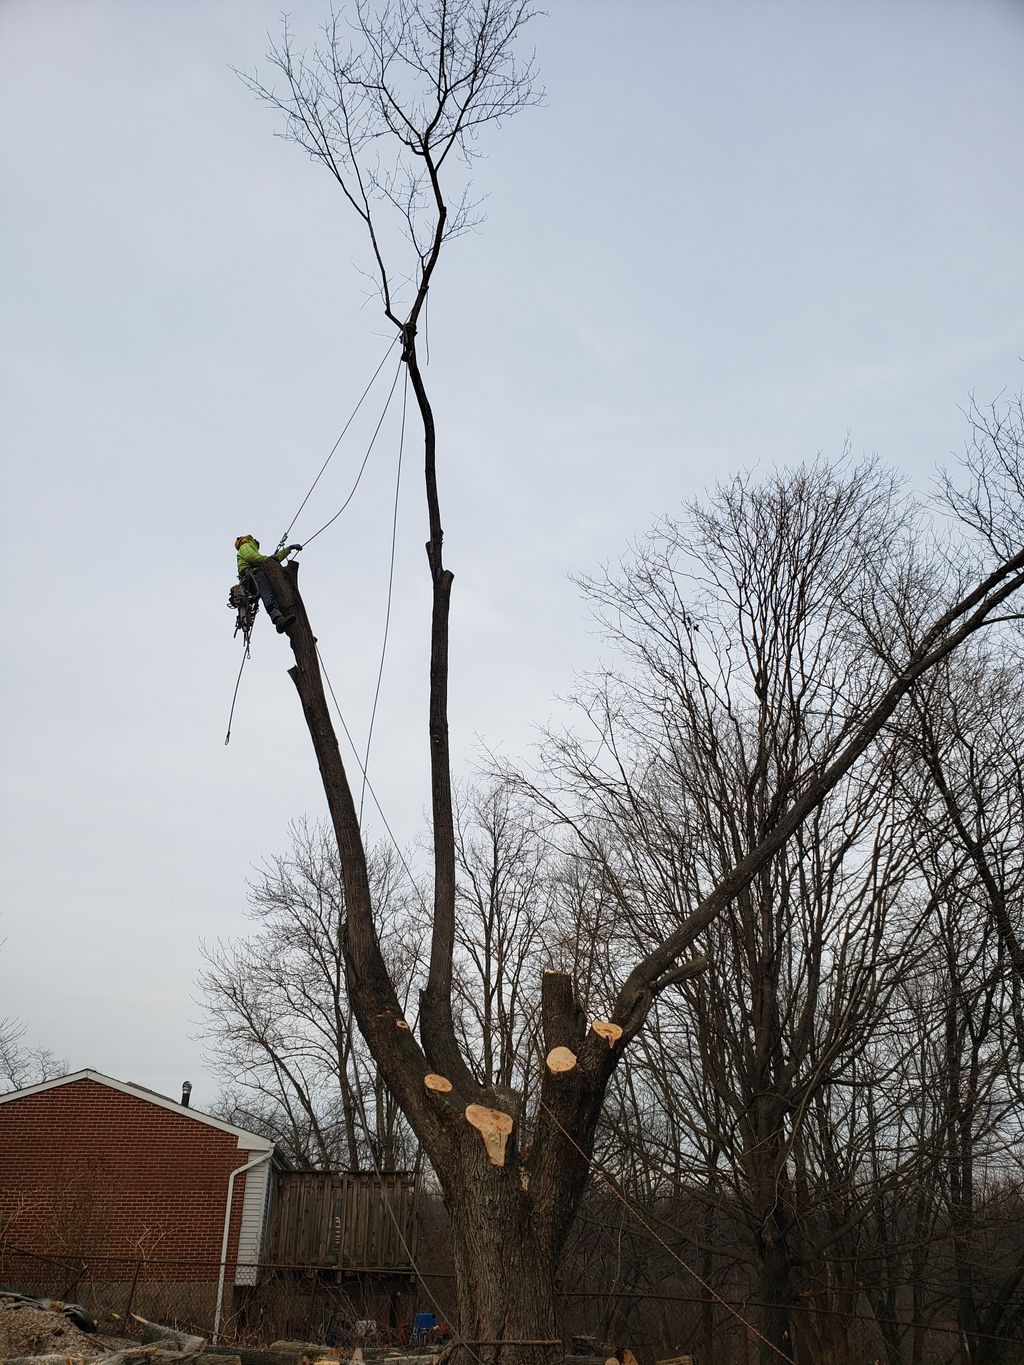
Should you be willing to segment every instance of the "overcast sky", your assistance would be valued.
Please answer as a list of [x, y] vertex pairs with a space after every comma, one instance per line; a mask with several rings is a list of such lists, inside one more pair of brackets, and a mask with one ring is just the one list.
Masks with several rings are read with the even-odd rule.
[[[29, 1039], [86, 1066], [174, 1094], [187, 1075], [200, 1108], [213, 1102], [193, 999], [200, 941], [244, 932], [247, 877], [263, 857], [285, 850], [289, 820], [325, 809], [282, 641], [260, 620], [228, 748], [222, 740], [240, 653], [224, 598], [234, 575], [233, 537], [248, 530], [274, 546], [390, 340], [365, 283], [366, 248], [334, 182], [287, 142], [229, 68], [259, 66], [281, 5], [251, 0], [0, 0], [3, 285], [2, 354], [4, 665], [0, 1013], [21, 1017]], [[431, 296], [429, 378], [439, 424], [447, 558], [457, 577], [453, 601], [452, 752], [463, 773], [481, 744], [524, 755], [578, 672], [596, 666], [603, 651], [568, 575], [620, 557], [631, 539], [718, 477], [830, 453], [876, 451], [922, 487], [964, 435], [959, 403], [1023, 384], [1024, 4], [664, 0], [555, 0], [531, 31], [548, 102], [488, 134], [475, 183], [487, 197], [487, 222], [447, 251]], [[353, 507], [303, 556], [302, 584], [324, 657], [353, 733], [365, 736], [383, 625], [398, 430], [388, 422]], [[393, 623], [370, 774], [394, 830], [410, 845], [422, 834], [426, 789], [425, 691], [428, 589], [421, 477], [413, 444], [403, 479]], [[301, 541], [339, 507], [370, 431], [356, 423], [294, 533]], [[292, 0], [296, 39], [311, 38], [326, 4]]]

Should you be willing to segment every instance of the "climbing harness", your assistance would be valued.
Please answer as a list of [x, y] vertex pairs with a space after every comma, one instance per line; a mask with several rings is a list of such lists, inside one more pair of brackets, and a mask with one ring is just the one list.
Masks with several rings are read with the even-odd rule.
[[224, 741], [225, 746], [229, 745], [231, 734], [231, 730], [242, 674], [246, 663], [250, 656], [248, 650], [243, 653], [234, 689], [230, 708], [226, 733]]
[[243, 634], [244, 649], [233, 693], [224, 743], [226, 747], [230, 741], [232, 723], [242, 675], [246, 662], [251, 656], [250, 649], [251, 635], [260, 604], [258, 591], [247, 573], [229, 588], [227, 606], [236, 613], [236, 618], [234, 635]]
[[229, 588], [227, 606], [236, 612], [235, 638], [240, 631], [243, 635], [245, 655], [249, 657], [251, 634], [260, 605], [258, 592], [248, 575]]

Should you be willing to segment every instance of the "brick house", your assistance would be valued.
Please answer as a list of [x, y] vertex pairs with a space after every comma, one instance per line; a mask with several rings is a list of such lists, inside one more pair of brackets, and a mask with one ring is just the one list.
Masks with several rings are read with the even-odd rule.
[[0, 1096], [0, 1256], [22, 1256], [22, 1279], [29, 1257], [89, 1261], [91, 1278], [120, 1282], [129, 1280], [215, 1286], [220, 1278], [224, 1235], [227, 1226], [226, 1287], [254, 1283], [255, 1273], [249, 1266], [261, 1258], [268, 1221], [275, 1144], [262, 1137], [149, 1090], [88, 1069]]

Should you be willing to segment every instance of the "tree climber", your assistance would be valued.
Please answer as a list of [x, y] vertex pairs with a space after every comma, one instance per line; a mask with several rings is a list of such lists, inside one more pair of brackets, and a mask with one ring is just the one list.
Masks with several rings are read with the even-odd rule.
[[258, 593], [278, 633], [282, 633], [294, 618], [294, 614], [285, 615], [280, 608], [265, 574], [260, 566], [273, 559], [282, 564], [290, 553], [302, 550], [302, 545], [294, 544], [278, 550], [271, 556], [261, 555], [258, 542], [251, 534], [238, 536], [235, 542], [239, 580], [244, 587], [249, 582]]

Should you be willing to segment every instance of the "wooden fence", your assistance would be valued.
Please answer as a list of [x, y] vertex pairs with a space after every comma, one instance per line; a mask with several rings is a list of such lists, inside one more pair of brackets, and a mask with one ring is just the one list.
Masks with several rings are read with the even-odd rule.
[[414, 1219], [415, 1177], [407, 1173], [384, 1173], [380, 1178], [371, 1173], [282, 1172], [276, 1182], [267, 1259], [279, 1265], [299, 1265], [348, 1270], [411, 1271], [410, 1253], [415, 1254], [415, 1232]]

